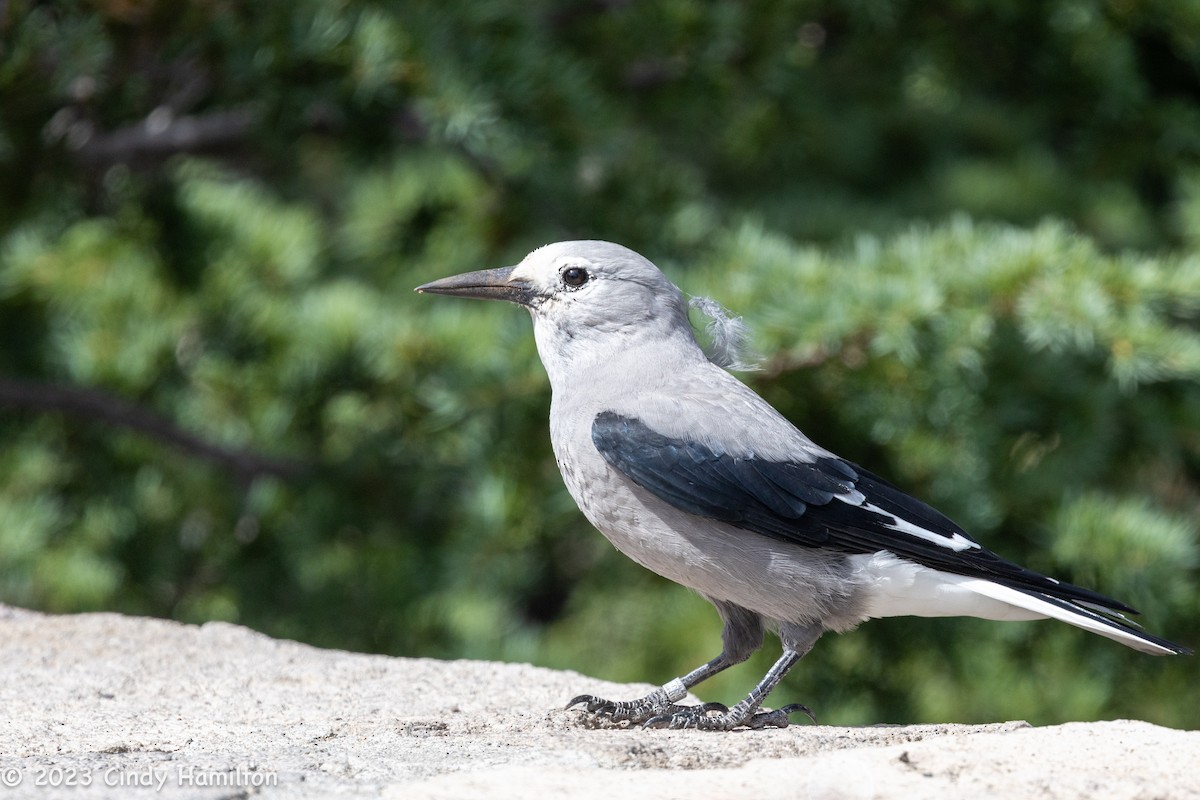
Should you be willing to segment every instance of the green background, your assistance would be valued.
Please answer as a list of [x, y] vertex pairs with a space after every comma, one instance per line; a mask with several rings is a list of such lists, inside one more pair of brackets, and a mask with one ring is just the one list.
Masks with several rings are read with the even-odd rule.
[[[563, 488], [547, 443], [548, 388], [522, 310], [413, 295], [412, 286], [447, 274], [513, 263], [538, 244], [566, 238], [611, 238], [647, 254], [689, 293], [711, 295], [748, 320], [764, 367], [743, 377], [817, 441], [935, 504], [1001, 555], [1118, 597], [1143, 611], [1149, 630], [1194, 646], [1200, 643], [1197, 526], [1200, 480], [1200, 5], [1162, 0], [759, 2], [490, 1], [281, 3], [9, 0], [0, 12], [0, 601], [58, 612], [113, 610], [193, 621], [223, 619], [324, 646], [401, 655], [523, 660], [611, 679], [662, 682], [717, 654], [720, 622], [705, 601], [627, 562], [585, 523]], [[1200, 677], [1194, 658], [1155, 659], [1060, 624], [907, 619], [873, 621], [851, 635], [826, 637], [771, 699], [806, 702], [829, 724], [1027, 719], [1036, 723], [1127, 716], [1186, 728], [1200, 725]], [[774, 640], [757, 658], [702, 687], [703, 698], [735, 702], [778, 654]]]

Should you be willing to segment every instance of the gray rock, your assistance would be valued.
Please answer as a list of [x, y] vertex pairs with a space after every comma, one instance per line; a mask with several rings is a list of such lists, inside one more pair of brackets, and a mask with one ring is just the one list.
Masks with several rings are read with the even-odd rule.
[[0, 639], [3, 643], [0, 705], [0, 797], [73, 798], [167, 798], [377, 796], [419, 798], [613, 797], [615, 793], [657, 798], [755, 797], [913, 798], [954, 796], [1088, 798], [1200, 798], [1200, 734], [1122, 720], [1035, 728], [1022, 723], [843, 728], [797, 724], [787, 729], [727, 734], [589, 727], [582, 712], [560, 710], [566, 699], [582, 691], [633, 698], [651, 687], [610, 684], [571, 673], [518, 664], [397, 658], [332, 651], [274, 639], [224, 622], [196, 626], [109, 614], [56, 616], [0, 607]]

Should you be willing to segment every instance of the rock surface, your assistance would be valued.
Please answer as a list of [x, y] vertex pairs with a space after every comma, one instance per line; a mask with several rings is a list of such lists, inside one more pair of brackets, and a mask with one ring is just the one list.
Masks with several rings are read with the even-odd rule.
[[396, 658], [323, 650], [220, 623], [195, 626], [104, 613], [56, 617], [0, 606], [0, 640], [3, 650], [0, 689], [0, 797], [166, 798], [380, 796], [402, 798], [652, 797], [659, 798], [755, 797], [905, 798], [979, 796], [1007, 798], [1200, 798], [1200, 733], [1121, 721], [1032, 728], [1023, 723], [843, 728], [797, 724], [789, 729], [728, 734], [589, 728], [578, 711], [560, 711], [564, 700], [583, 690], [620, 698], [638, 696], [650, 687], [614, 685], [570, 673], [516, 664]]

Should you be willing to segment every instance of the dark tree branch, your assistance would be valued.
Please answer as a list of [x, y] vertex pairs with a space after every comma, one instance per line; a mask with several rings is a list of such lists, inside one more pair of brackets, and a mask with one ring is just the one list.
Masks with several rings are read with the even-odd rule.
[[304, 474], [310, 466], [303, 462], [267, 456], [254, 452], [223, 447], [184, 430], [162, 415], [107, 392], [92, 388], [31, 382], [0, 377], [0, 408], [25, 409], [40, 412], [61, 412], [133, 430], [195, 456], [211, 461], [232, 471], [242, 482], [263, 475], [284, 479], [294, 479]]
[[246, 138], [257, 119], [257, 113], [250, 106], [214, 111], [201, 115], [176, 117], [168, 106], [161, 106], [141, 121], [109, 133], [90, 135], [76, 146], [75, 153], [79, 160], [91, 166], [106, 166], [112, 164], [160, 160], [178, 153], [193, 153], [236, 144]]

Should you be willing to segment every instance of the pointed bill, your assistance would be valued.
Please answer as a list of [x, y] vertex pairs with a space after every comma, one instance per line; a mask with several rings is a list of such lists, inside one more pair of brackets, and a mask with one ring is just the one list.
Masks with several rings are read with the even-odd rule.
[[513, 278], [514, 266], [466, 273], [441, 279], [416, 287], [416, 292], [484, 299], [502, 300], [528, 306], [536, 295], [534, 288], [526, 281]]

